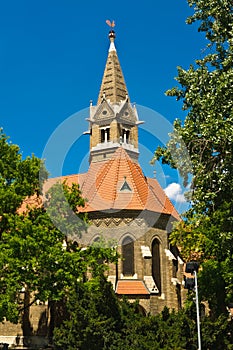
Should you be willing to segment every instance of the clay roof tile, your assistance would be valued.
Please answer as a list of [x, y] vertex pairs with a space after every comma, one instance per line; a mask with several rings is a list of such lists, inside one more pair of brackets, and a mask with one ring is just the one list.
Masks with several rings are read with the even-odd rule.
[[116, 289], [116, 293], [120, 295], [149, 295], [150, 293], [145, 285], [143, 281], [137, 280], [119, 280], [117, 283]]

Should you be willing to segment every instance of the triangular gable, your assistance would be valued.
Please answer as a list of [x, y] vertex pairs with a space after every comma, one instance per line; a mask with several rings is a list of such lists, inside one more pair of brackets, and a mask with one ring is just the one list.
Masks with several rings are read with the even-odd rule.
[[93, 118], [92, 118], [95, 122], [108, 120], [108, 121], [114, 118], [115, 116], [115, 114], [109, 103], [104, 99], [97, 109], [95, 114], [94, 114]]
[[127, 181], [126, 182], [126, 177], [120, 189], [121, 192], [132, 192], [132, 190]]
[[127, 124], [127, 123], [132, 124], [132, 123], [135, 124], [137, 120], [137, 116], [136, 116], [134, 111], [130, 103], [129, 102], [125, 102], [125, 103], [122, 107], [120, 111], [118, 112], [117, 116], [117, 120], [123, 122]]

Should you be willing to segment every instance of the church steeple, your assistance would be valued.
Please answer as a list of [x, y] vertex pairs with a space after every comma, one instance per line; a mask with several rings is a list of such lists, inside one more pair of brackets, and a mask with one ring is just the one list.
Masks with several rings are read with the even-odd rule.
[[128, 96], [128, 93], [124, 78], [122, 71], [117, 54], [114, 41], [116, 36], [114, 31], [112, 29], [109, 33], [110, 45], [106, 64], [103, 77], [101, 86], [98, 99], [98, 103], [99, 105], [104, 97], [112, 103], [118, 103], [125, 100]]
[[115, 46], [115, 33], [112, 29], [109, 33], [110, 45], [106, 64], [103, 77], [98, 99], [96, 107], [91, 102], [90, 109], [90, 116], [88, 120], [90, 125], [88, 133], [90, 134], [90, 162], [97, 162], [109, 159], [111, 158], [118, 148], [123, 147], [133, 161], [137, 162], [139, 154], [138, 147], [138, 125], [141, 123], [138, 118], [136, 107], [130, 104], [128, 93]]

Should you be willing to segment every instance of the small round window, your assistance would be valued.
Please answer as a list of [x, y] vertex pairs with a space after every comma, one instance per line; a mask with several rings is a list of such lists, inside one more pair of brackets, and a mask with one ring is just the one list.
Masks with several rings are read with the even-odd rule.
[[107, 110], [103, 110], [102, 114], [105, 115], [107, 114]]
[[127, 115], [128, 117], [129, 113], [127, 110], [124, 114], [125, 114], [126, 117]]

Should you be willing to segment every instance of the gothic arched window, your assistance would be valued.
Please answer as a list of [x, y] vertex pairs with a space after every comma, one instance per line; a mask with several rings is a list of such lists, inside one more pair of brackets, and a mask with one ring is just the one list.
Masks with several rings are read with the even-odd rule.
[[160, 292], [161, 290], [161, 275], [160, 256], [160, 242], [157, 240], [159, 239], [154, 239], [152, 243], [152, 275], [155, 282]]
[[123, 239], [122, 244], [122, 249], [123, 267], [123, 271], [122, 271], [124, 276], [133, 276], [134, 274], [134, 242], [132, 238], [128, 236], [127, 236]]

